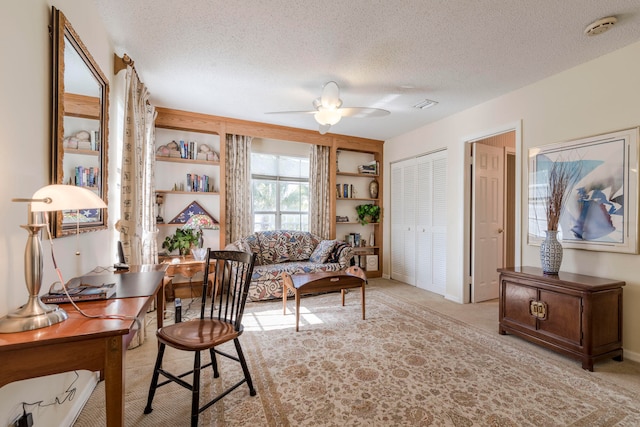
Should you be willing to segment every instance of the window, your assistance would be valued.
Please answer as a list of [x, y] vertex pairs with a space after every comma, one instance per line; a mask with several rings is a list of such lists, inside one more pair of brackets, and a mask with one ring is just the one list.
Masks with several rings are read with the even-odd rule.
[[252, 173], [252, 200], [254, 224], [254, 231], [277, 230], [292, 230], [309, 231], [309, 159], [304, 157], [297, 157], [257, 153], [252, 153], [251, 163]]

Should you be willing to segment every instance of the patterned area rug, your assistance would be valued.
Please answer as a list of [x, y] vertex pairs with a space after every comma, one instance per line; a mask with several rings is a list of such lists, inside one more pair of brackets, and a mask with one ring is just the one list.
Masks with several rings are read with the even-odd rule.
[[[244, 385], [200, 415], [200, 426], [605, 426], [640, 426], [640, 403], [634, 394], [600, 379], [581, 369], [579, 362], [558, 363], [543, 354], [531, 354], [521, 340], [488, 333], [395, 296], [383, 287], [370, 287], [367, 291], [367, 320], [361, 320], [360, 292], [349, 292], [345, 307], [341, 307], [339, 293], [302, 298], [300, 332], [295, 333], [295, 318], [291, 311], [283, 317], [281, 302], [249, 303], [245, 315], [245, 333], [241, 338], [258, 394], [252, 398]], [[126, 393], [126, 426], [189, 425], [190, 393], [179, 386], [169, 385], [157, 391], [152, 414], [143, 415], [156, 348], [155, 336], [150, 332], [143, 346], [127, 352]], [[104, 426], [104, 386], [101, 382], [78, 419], [75, 426]], [[209, 372], [204, 375], [203, 392], [208, 397], [220, 389], [220, 385], [234, 382], [242, 376], [238, 364], [222, 361], [221, 378], [214, 380]], [[171, 351], [165, 358], [168, 365], [188, 367], [192, 362], [190, 356]]]

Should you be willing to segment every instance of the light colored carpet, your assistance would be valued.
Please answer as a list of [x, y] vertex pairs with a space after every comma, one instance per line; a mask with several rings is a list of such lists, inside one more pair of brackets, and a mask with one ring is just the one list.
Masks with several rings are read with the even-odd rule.
[[[579, 426], [640, 426], [640, 405], [636, 388], [620, 386], [615, 379], [618, 372], [640, 378], [636, 363], [620, 362], [610, 376], [593, 373], [580, 369], [580, 363], [548, 352], [512, 336], [500, 336], [497, 332], [497, 303], [460, 305], [393, 281], [377, 279], [367, 288], [367, 320], [361, 320], [359, 291], [348, 293], [346, 307], [341, 307], [339, 293], [302, 298], [300, 332], [296, 333], [294, 314], [282, 316], [282, 301], [248, 304], [244, 320], [246, 330], [241, 339], [258, 394], [251, 398], [244, 384], [200, 416], [200, 426]], [[153, 414], [143, 415], [156, 349], [155, 336], [150, 331], [143, 346], [127, 352], [126, 369], [126, 426], [180, 426], [189, 424], [190, 393], [177, 385], [164, 386], [156, 394]], [[76, 422], [76, 426], [105, 426], [104, 386], [100, 383]], [[203, 375], [203, 395], [213, 395], [221, 384], [234, 382], [242, 375], [238, 364], [222, 360], [221, 378], [213, 380], [210, 371]], [[190, 366], [192, 358], [183, 353], [167, 351], [165, 366]]]

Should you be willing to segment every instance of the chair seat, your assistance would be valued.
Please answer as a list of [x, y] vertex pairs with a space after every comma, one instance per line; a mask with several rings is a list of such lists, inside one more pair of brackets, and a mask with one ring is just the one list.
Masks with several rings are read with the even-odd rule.
[[231, 323], [225, 322], [215, 319], [196, 319], [171, 325], [162, 328], [157, 331], [157, 337], [159, 341], [178, 349], [188, 351], [200, 351], [205, 350], [234, 339], [240, 335], [241, 331], [236, 331]]

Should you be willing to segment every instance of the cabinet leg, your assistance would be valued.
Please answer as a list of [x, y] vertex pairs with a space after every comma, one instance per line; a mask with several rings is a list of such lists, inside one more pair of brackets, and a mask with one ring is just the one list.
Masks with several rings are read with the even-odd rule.
[[622, 362], [624, 360], [623, 358], [623, 354], [619, 354], [619, 355], [613, 357], [613, 360], [618, 362]]
[[591, 360], [583, 360], [582, 364], [582, 368], [591, 372], [593, 372], [594, 371], [593, 366], [593, 360], [589, 359]]

